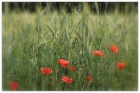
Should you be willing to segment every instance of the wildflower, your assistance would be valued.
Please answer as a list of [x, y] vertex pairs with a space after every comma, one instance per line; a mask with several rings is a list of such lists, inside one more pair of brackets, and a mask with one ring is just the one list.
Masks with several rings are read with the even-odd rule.
[[86, 76], [86, 80], [91, 82], [93, 80], [92, 77], [88, 76]]
[[100, 51], [94, 51], [91, 53], [97, 56], [103, 57], [105, 55]]
[[69, 76], [63, 76], [61, 79], [63, 82], [71, 84], [73, 81], [73, 79], [68, 77]]
[[13, 81], [13, 82], [10, 83], [10, 86], [11, 90], [17, 90], [18, 88], [18, 83]]
[[46, 67], [42, 68], [41, 68], [40, 72], [43, 74], [51, 74], [52, 72], [53, 71], [49, 68]]
[[115, 55], [118, 51], [118, 49], [116, 45], [112, 44], [110, 47], [110, 49]]
[[122, 69], [126, 67], [126, 63], [124, 62], [118, 62], [116, 66], [118, 69]]
[[70, 68], [70, 71], [74, 72], [72, 71], [75, 71], [75, 67], [74, 66], [70, 66], [69, 70]]
[[66, 68], [66, 66], [67, 66], [69, 62], [68, 61], [63, 59], [59, 59], [58, 61], [59, 62], [57, 63], [62, 65], [62, 67]]

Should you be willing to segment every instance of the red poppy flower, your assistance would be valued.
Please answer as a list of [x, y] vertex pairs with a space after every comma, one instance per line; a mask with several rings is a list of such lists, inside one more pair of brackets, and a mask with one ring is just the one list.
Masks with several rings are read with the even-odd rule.
[[115, 55], [118, 51], [118, 49], [116, 45], [112, 44], [110, 47], [110, 49]]
[[100, 51], [94, 51], [91, 53], [97, 56], [103, 57], [105, 55]]
[[73, 81], [73, 79], [68, 77], [69, 76], [63, 76], [61, 79], [63, 82], [71, 84]]
[[17, 90], [18, 88], [18, 83], [16, 82], [11, 82], [10, 85], [11, 90]]
[[40, 72], [43, 74], [51, 74], [52, 72], [53, 71], [49, 68], [46, 67], [42, 68], [41, 67]]
[[122, 69], [126, 67], [126, 63], [124, 62], [118, 62], [116, 66], [118, 69]]
[[63, 59], [59, 59], [58, 62], [58, 63], [62, 65], [62, 67], [66, 68], [66, 66], [67, 66], [69, 62], [68, 61]]
[[74, 72], [72, 71], [75, 71], [75, 67], [74, 66], [70, 66], [69, 70], [70, 68], [70, 71]]
[[93, 80], [92, 77], [88, 76], [86, 76], [86, 80], [91, 82]]

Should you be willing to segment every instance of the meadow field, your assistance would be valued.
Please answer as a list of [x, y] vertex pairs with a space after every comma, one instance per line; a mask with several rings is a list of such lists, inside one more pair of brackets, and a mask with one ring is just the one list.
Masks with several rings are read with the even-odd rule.
[[[73, 11], [73, 12], [69, 14], [64, 11], [59, 12], [48, 12], [45, 10], [40, 10], [36, 13], [30, 13], [25, 11], [18, 13], [12, 12], [8, 14], [2, 14], [2, 90], [5, 91], [17, 90], [18, 91], [129, 91], [138, 91], [138, 13], [121, 13], [117, 12], [113, 13], [96, 14], [90, 13], [86, 7], [82, 12]], [[111, 45], [114, 45], [115, 51], [112, 49]], [[12, 85], [13, 81], [15, 83]]]

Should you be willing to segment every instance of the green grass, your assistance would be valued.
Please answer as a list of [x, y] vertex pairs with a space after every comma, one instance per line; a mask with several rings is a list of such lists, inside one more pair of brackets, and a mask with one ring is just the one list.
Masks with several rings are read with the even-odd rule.
[[[24, 12], [19, 14], [13, 13], [7, 14], [9, 15], [2, 14], [2, 90], [10, 90], [9, 84], [11, 81], [15, 81], [19, 83], [19, 91], [23, 90], [60, 91], [68, 90], [69, 91], [94, 91], [101, 90], [99, 91], [120, 90], [138, 90], [138, 19], [137, 14], [132, 13], [130, 14], [121, 14], [117, 13], [111, 14], [92, 14], [88, 11], [84, 11], [79, 13], [74, 10], [72, 14], [68, 14], [63, 11], [61, 13], [53, 12], [51, 13], [39, 11], [35, 14], [32, 14]], [[43, 75], [39, 72], [41, 67], [50, 67], [53, 71], [53, 73], [49, 75]], [[67, 68], [64, 68], [56, 62], [60, 57], [69, 61], [69, 64]], [[74, 82], [71, 84], [66, 84], [61, 81], [61, 77], [64, 75], [68, 76], [74, 79]], [[116, 63], [123, 60], [127, 64], [126, 68], [122, 70], [118, 70], [116, 67]], [[119, 52], [115, 55], [111, 52], [109, 48], [111, 44], [115, 44], [119, 47]], [[92, 55], [93, 50], [101, 50], [105, 55], [103, 58]], [[87, 82], [85, 78], [88, 74], [93, 77], [93, 82]], [[69, 66], [73, 65], [77, 68], [75, 72], [69, 72]]]

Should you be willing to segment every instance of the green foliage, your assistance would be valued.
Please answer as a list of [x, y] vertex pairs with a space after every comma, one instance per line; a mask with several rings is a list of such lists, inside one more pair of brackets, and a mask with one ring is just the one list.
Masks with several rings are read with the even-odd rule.
[[[19, 90], [48, 90], [61, 91], [65, 90], [72, 91], [76, 91], [80, 90], [85, 91], [93, 91], [102, 90], [106, 91], [113, 90], [138, 90], [137, 78], [138, 72], [138, 37], [137, 38], [138, 29], [137, 14], [122, 15], [118, 14], [114, 14], [94, 15], [87, 11], [89, 9], [83, 9], [86, 10], [80, 13], [75, 11], [71, 14], [67, 14], [64, 10], [60, 13], [54, 12], [54, 13], [38, 11], [38, 14], [30, 14], [28, 13], [3, 15], [2, 26], [2, 62], [2, 84], [3, 90], [10, 90], [9, 85], [10, 81], [17, 81], [19, 84]], [[39, 72], [41, 67], [48, 67], [53, 70], [52, 74], [48, 75], [43, 75]], [[71, 84], [66, 84], [61, 81], [61, 77], [65, 75], [73, 78], [74, 82]], [[63, 68], [57, 61], [60, 57], [69, 61], [69, 64], [67, 68]], [[126, 69], [121, 70], [116, 69], [116, 62], [123, 61], [127, 63]], [[119, 47], [119, 52], [114, 55], [109, 49], [111, 44], [115, 44]], [[93, 55], [91, 51], [100, 50], [106, 55], [103, 58]], [[69, 67], [73, 64], [76, 68], [76, 72], [70, 72]], [[89, 82], [84, 78], [88, 75], [94, 78], [92, 82]]]

